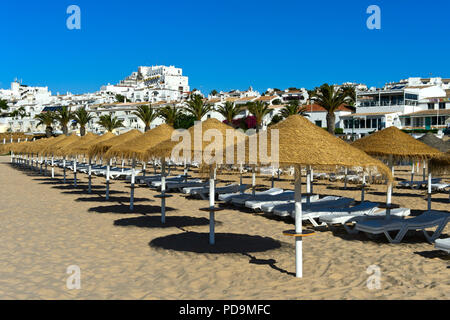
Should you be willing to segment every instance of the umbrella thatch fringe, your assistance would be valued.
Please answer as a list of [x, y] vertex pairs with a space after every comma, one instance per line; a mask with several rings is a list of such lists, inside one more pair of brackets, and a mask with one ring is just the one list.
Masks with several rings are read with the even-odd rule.
[[433, 174], [450, 174], [450, 151], [446, 153], [444, 154], [443, 152], [440, 156], [435, 157], [429, 161], [429, 167]]

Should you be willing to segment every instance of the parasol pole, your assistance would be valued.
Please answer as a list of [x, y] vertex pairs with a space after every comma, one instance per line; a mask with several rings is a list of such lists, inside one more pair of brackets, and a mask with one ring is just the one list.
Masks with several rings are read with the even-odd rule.
[[346, 191], [347, 187], [347, 179], [348, 169], [346, 166], [344, 170], [345, 171], [344, 184], [344, 188]]
[[54, 161], [54, 156], [52, 153], [51, 161], [51, 165], [52, 169], [51, 170], [51, 177], [53, 180], [55, 176]]
[[106, 178], [106, 200], [109, 200], [109, 188], [110, 172], [110, 167], [112, 163], [112, 159], [109, 159], [109, 161], [107, 161]]
[[240, 165], [240, 192], [241, 194], [244, 193], [243, 186], [243, 166], [241, 162]]
[[[389, 182], [387, 193], [386, 210], [386, 219], [390, 219], [391, 208], [392, 198], [392, 192], [393, 186], [392, 182]], [[389, 155], [389, 167], [393, 172], [393, 156], [391, 155]]]
[[209, 198], [210, 218], [210, 230], [209, 241], [210, 245], [214, 245], [215, 243], [215, 216], [214, 212], [215, 200], [215, 192], [214, 173], [215, 169], [213, 170], [211, 166], [210, 169], [209, 190]]
[[364, 171], [363, 170], [362, 183], [361, 198], [361, 202], [364, 202], [365, 198], [365, 192], [366, 180], [366, 176]]
[[253, 165], [252, 168], [252, 196], [255, 197], [256, 191], [256, 178], [255, 165]]
[[74, 159], [73, 169], [74, 179], [74, 186], [76, 189], [77, 185], [77, 156], [75, 156]]
[[135, 179], [135, 164], [136, 162], [134, 157], [133, 156], [132, 162], [132, 166], [131, 183], [130, 200], [130, 211], [133, 211], [134, 209], [134, 197]]
[[166, 162], [164, 157], [162, 160], [161, 158], [161, 222], [164, 224], [166, 221], [165, 213], [166, 209], [165, 206], [165, 202], [166, 180], [166, 172], [165, 174], [166, 168]]
[[[301, 166], [298, 166], [298, 170], [296, 171], [295, 192], [295, 234], [302, 234], [302, 209], [301, 196], [302, 198], [301, 189]], [[302, 236], [295, 237], [296, 259], [296, 277], [301, 278], [303, 273], [302, 258], [302, 238]]]
[[66, 156], [64, 156], [63, 161], [63, 183], [66, 183]]
[[428, 201], [427, 207], [428, 211], [431, 211], [431, 194], [432, 190], [431, 187], [432, 179], [432, 175], [429, 164], [428, 162], [428, 183], [427, 181], [428, 189], [428, 196], [427, 203]]
[[91, 194], [92, 192], [92, 162], [91, 157], [89, 157], [88, 170], [88, 193]]
[[271, 180], [271, 188], [274, 188], [274, 182], [275, 168], [276, 167], [272, 166], [272, 170], [271, 171], [272, 175]]

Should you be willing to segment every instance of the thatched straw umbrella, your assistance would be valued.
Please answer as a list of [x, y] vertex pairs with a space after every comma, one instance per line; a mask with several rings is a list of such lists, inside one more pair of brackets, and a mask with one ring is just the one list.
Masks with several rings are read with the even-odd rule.
[[[430, 170], [435, 174], [450, 174], [450, 151], [446, 152], [448, 153], [443, 153], [439, 156], [432, 158], [429, 163], [429, 170]], [[449, 191], [449, 203], [450, 201], [450, 189]]]
[[[358, 140], [352, 143], [352, 146], [360, 149], [373, 156], [381, 158], [388, 159], [389, 165], [392, 171], [394, 170], [393, 163], [394, 160], [413, 160], [427, 161], [432, 158], [439, 155], [440, 151], [427, 145], [424, 143], [417, 140], [393, 126], [392, 126]], [[431, 210], [431, 172], [429, 169], [428, 180], [428, 210]], [[390, 184], [388, 189], [387, 200], [387, 206], [389, 207], [391, 203], [392, 191], [392, 184]], [[390, 213], [390, 208], [388, 208], [386, 212]]]
[[[295, 230], [283, 232], [284, 234], [295, 237], [296, 243], [296, 277], [302, 277], [302, 237], [312, 234], [312, 232], [304, 233], [302, 229], [301, 178], [301, 166], [317, 169], [329, 169], [337, 166], [350, 167], [359, 167], [383, 173], [390, 182], [392, 178], [390, 171], [382, 162], [371, 157], [362, 151], [357, 149], [313, 124], [307, 119], [298, 115], [294, 115], [281, 122], [270, 127], [265, 131], [260, 132], [252, 141], [250, 138], [250, 144], [245, 146], [246, 150], [246, 161], [251, 164], [278, 164], [282, 166], [295, 166]], [[263, 149], [267, 145], [267, 151]], [[266, 138], [267, 143], [263, 143]]]
[[[142, 133], [138, 130], [133, 129], [123, 134], [119, 135], [107, 140], [95, 144], [90, 147], [88, 153], [89, 157], [98, 156], [104, 156], [109, 149], [114, 146], [130, 141], [139, 136], [142, 136]], [[106, 177], [106, 200], [110, 199], [109, 198], [109, 189], [110, 173], [111, 159], [107, 160]]]
[[144, 163], [148, 161], [148, 154], [147, 150], [161, 142], [170, 139], [174, 130], [172, 127], [166, 124], [162, 124], [148, 131], [142, 135], [137, 136], [137, 137], [124, 143], [111, 147], [105, 155], [105, 158], [109, 159], [113, 157], [119, 157], [132, 159], [131, 191], [130, 192], [130, 211], [133, 211], [134, 207], [135, 170], [136, 160], [144, 161]]
[[445, 153], [446, 152], [450, 150], [450, 141], [445, 141], [437, 137], [436, 136], [436, 135], [431, 132], [427, 132], [426, 134], [419, 138], [417, 140], [422, 142], [429, 146], [438, 150]]
[[11, 163], [13, 163], [19, 166], [23, 166], [25, 162], [24, 157], [24, 151], [27, 146], [33, 142], [24, 141], [15, 143], [9, 145], [8, 150], [11, 151]]
[[[168, 140], [160, 143], [147, 151], [150, 156], [161, 158], [163, 169], [164, 170], [165, 159], [170, 158], [180, 161], [195, 161], [203, 164], [209, 166], [209, 207], [201, 210], [210, 212], [210, 244], [215, 244], [215, 220], [214, 216], [215, 212], [221, 210], [215, 207], [215, 166], [226, 163], [233, 164], [236, 160], [235, 154], [230, 157], [230, 150], [234, 153], [237, 143], [245, 141], [245, 135], [231, 127], [215, 119], [211, 118], [203, 122], [196, 122], [196, 124], [187, 130], [177, 132], [174, 136], [174, 140], [178, 137], [177, 141]], [[165, 185], [164, 174], [162, 176], [162, 193], [161, 198], [164, 200]], [[162, 200], [162, 222], [164, 222], [165, 217], [164, 208], [165, 204]]]
[[[64, 159], [66, 156], [70, 156], [75, 157], [75, 159], [79, 156], [84, 156], [88, 155], [89, 149], [94, 145], [110, 139], [116, 136], [112, 133], [108, 132], [100, 136], [89, 133], [82, 137], [78, 143], [71, 145], [64, 149], [65, 155]], [[88, 193], [92, 193], [92, 160], [90, 156], [87, 157], [89, 158], [88, 165]], [[76, 171], [73, 173], [76, 174]]]
[[[47, 156], [51, 155], [51, 157], [52, 177], [54, 177], [54, 156], [63, 148], [72, 144], [80, 139], [80, 137], [75, 134], [74, 134], [67, 136], [59, 141], [50, 145], [47, 147], [43, 149], [42, 153], [46, 156], [45, 159], [45, 164], [47, 168]], [[66, 182], [66, 173], [65, 158], [64, 161], [64, 176], [63, 178], [65, 184]], [[75, 182], [74, 181], [76, 187], [76, 180]], [[61, 155], [61, 153], [58, 154]], [[76, 166], [76, 164], [73, 165]]]
[[[74, 183], [74, 187], [77, 187], [77, 168], [78, 154], [72, 154], [72, 150], [78, 146], [82, 144], [90, 142], [95, 140], [98, 136], [90, 132], [82, 137], [77, 137], [77, 139], [65, 140], [65, 143], [61, 146], [55, 151], [55, 155], [63, 157], [65, 160], [68, 155], [73, 156], [73, 165]], [[52, 156], [52, 171], [54, 165]], [[53, 176], [53, 170], [52, 173]]]

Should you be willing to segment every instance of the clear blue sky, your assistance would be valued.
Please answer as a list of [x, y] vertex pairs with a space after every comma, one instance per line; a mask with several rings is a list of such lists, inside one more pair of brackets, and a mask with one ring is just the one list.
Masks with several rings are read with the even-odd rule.
[[[189, 76], [191, 88], [198, 88], [207, 93], [211, 90], [245, 89], [250, 85], [261, 91], [269, 87], [286, 88], [291, 86], [312, 88], [323, 83], [359, 82], [378, 86], [410, 76], [437, 76], [450, 77], [450, 0], [359, 0], [285, 1], [248, 0], [204, 1], [191, 0], [153, 1], [78, 0], [38, 1], [2, 1], [0, 12], [0, 88], [7, 88], [16, 76], [28, 85], [47, 85], [53, 93], [70, 91], [74, 93], [91, 92], [98, 90], [102, 84], [118, 82], [141, 65], [168, 64], [183, 68], [185, 75]], [[66, 25], [66, 9], [71, 3], [81, 7], [81, 30], [67, 30]], [[368, 30], [366, 8], [373, 4], [381, 7], [382, 30]]]

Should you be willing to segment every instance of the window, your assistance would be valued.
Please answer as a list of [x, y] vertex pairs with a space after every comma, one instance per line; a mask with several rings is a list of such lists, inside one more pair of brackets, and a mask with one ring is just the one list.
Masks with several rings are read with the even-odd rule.
[[428, 110], [434, 110], [434, 103], [428, 103]]
[[373, 120], [372, 118], [372, 123], [371, 128], [375, 128], [373, 129], [377, 128], [377, 120], [375, 117]]
[[360, 128], [366, 128], [366, 120], [364, 119], [360, 119]]
[[411, 118], [405, 118], [405, 126], [411, 126]]
[[315, 124], [319, 127], [322, 127], [322, 121], [320, 120], [316, 121], [315, 120]]
[[344, 120], [344, 128], [347, 129], [349, 128], [349, 120]]
[[439, 109], [445, 109], [446, 107], [446, 106], [445, 102], [440, 102], [439, 105]]

